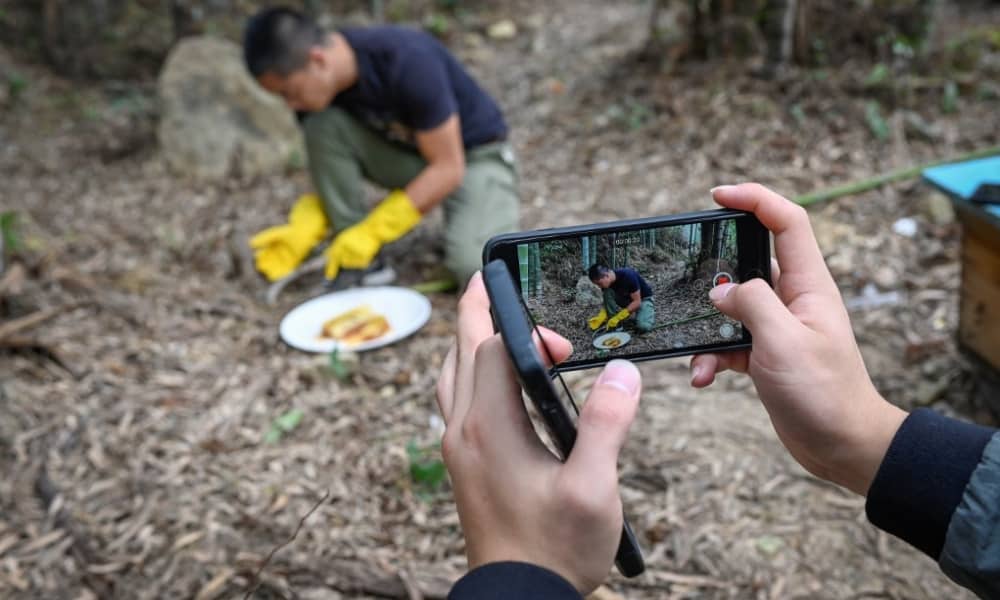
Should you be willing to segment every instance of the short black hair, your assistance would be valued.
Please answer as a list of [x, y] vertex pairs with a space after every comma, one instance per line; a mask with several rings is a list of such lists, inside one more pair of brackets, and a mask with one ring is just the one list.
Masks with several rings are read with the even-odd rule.
[[325, 32], [316, 22], [304, 14], [293, 9], [285, 7], [274, 7], [260, 10], [248, 20], [244, 34], [243, 44], [244, 58], [247, 68], [255, 78], [270, 72], [283, 77], [289, 75], [307, 63], [309, 51], [313, 46], [325, 44]]
[[588, 272], [588, 276], [591, 281], [595, 282], [605, 276], [611, 269], [604, 265], [600, 263], [595, 263], [589, 267]]

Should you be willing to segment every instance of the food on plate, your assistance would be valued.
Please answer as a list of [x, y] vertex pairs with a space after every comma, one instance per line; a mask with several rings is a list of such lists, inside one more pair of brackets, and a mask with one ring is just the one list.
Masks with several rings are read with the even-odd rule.
[[375, 312], [369, 305], [361, 305], [340, 314], [326, 321], [323, 326], [319, 337], [333, 339], [350, 346], [356, 345], [379, 338], [387, 333], [391, 329], [388, 320], [382, 315]]
[[610, 337], [612, 338], [605, 339], [602, 343], [603, 346], [607, 348], [613, 348], [617, 347], [621, 345], [621, 339], [614, 337]]

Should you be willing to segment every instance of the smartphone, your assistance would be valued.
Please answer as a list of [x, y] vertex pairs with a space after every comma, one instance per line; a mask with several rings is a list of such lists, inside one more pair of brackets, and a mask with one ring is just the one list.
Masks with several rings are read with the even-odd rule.
[[[516, 286], [507, 265], [501, 260], [489, 262], [483, 269], [483, 279], [490, 300], [495, 329], [500, 333], [522, 388], [538, 412], [562, 460], [570, 456], [576, 437], [576, 406], [568, 389], [555, 370], [547, 367], [532, 337], [535, 327], [522, 301], [521, 293]], [[616, 568], [626, 577], [636, 577], [645, 570], [644, 560], [636, 538], [627, 520], [623, 518], [623, 529], [615, 560]]]
[[484, 264], [499, 260], [506, 266], [533, 321], [566, 337], [574, 346], [572, 357], [558, 366], [560, 370], [580, 369], [602, 364], [616, 357], [637, 361], [751, 347], [751, 331], [714, 309], [707, 292], [717, 284], [762, 278], [770, 282], [770, 234], [752, 213], [725, 208], [684, 214], [506, 234], [491, 238], [484, 248]]

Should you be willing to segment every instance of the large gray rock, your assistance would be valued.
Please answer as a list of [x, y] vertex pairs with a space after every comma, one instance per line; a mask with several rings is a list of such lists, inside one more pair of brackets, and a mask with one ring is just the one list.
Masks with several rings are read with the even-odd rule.
[[601, 306], [603, 302], [603, 294], [601, 289], [591, 281], [585, 274], [579, 278], [576, 284], [575, 300], [578, 305], [587, 307], [594, 306]]
[[251, 176], [280, 171], [294, 164], [301, 164], [305, 155], [302, 135], [293, 114], [281, 100], [260, 88], [245, 69], [240, 48], [230, 41], [204, 36], [184, 38], [170, 53], [160, 74], [158, 85], [162, 108], [158, 137], [166, 161], [174, 171], [202, 180], [222, 178], [232, 174]]

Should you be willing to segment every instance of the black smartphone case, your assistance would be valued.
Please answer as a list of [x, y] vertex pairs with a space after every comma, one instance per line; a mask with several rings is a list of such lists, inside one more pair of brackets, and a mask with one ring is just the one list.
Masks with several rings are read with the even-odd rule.
[[[576, 439], [576, 427], [572, 417], [568, 414], [553, 385], [551, 376], [536, 348], [532, 336], [533, 329], [519, 293], [504, 262], [499, 259], [486, 264], [483, 270], [484, 283], [490, 300], [495, 328], [501, 335], [522, 388], [531, 400], [543, 419], [550, 434], [565, 459], [571, 451]], [[623, 516], [623, 529], [616, 555], [615, 563], [620, 573], [626, 577], [635, 577], [645, 570], [644, 561], [636, 538], [627, 520]]]

